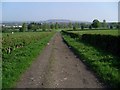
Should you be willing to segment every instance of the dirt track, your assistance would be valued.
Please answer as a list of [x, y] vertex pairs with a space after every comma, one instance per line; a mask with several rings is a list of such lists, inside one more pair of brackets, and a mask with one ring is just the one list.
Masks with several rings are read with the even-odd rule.
[[56, 33], [52, 39], [43, 51], [40, 56], [38, 56], [37, 60], [33, 62], [33, 63], [29, 69], [23, 74], [20, 80], [17, 84], [16, 87], [19, 88], [102, 88], [102, 86], [95, 76], [94, 76], [80, 60], [80, 59], [75, 56], [68, 47], [63, 41], [61, 36], [60, 33]]

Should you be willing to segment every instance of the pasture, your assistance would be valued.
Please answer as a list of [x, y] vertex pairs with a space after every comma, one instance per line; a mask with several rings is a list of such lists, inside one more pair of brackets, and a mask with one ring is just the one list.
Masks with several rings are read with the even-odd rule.
[[120, 35], [120, 33], [118, 33], [118, 30], [85, 30], [81, 31], [83, 30], [79, 31], [75, 30], [77, 31], [68, 31], [70, 32], [77, 33], [81, 35], [84, 34], [97, 34], [108, 35], [112, 35], [116, 36]]

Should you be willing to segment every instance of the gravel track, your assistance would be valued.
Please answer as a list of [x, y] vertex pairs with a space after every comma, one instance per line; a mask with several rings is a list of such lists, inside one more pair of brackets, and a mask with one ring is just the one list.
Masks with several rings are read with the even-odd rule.
[[86, 65], [84, 65], [80, 59], [76, 57], [66, 44], [63, 42], [61, 34], [58, 31], [53, 37], [43, 51], [37, 58], [26, 72], [22, 75], [20, 79], [17, 83], [16, 88], [102, 88], [103, 86], [101, 84], [95, 76], [88, 68]]

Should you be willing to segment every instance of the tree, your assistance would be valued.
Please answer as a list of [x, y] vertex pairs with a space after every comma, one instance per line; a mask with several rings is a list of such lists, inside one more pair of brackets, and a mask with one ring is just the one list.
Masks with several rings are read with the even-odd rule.
[[50, 26], [50, 30], [51, 28], [52, 30], [55, 28], [54, 24], [51, 24]]
[[107, 25], [106, 20], [103, 20], [102, 26], [103, 28], [107, 28]]
[[42, 25], [42, 30], [45, 31], [46, 31], [47, 27], [47, 25], [48, 24], [44, 23]]
[[42, 28], [42, 24], [40, 23], [38, 23], [38, 28], [41, 29]]
[[78, 25], [80, 24], [76, 23], [75, 24], [76, 29], [80, 26]]
[[27, 27], [26, 23], [23, 23], [22, 26], [22, 28], [20, 28], [20, 32], [23, 32], [27, 31]]
[[94, 21], [93, 19], [92, 27], [94, 28], [98, 28], [100, 26], [100, 22], [96, 19]]
[[82, 31], [84, 28], [84, 26], [81, 26]]
[[72, 24], [71, 21], [68, 25], [69, 28], [72, 28]]
[[76, 28], [77, 27], [73, 26], [73, 30], [76, 30]]
[[77, 29], [79, 26], [79, 24], [77, 22], [73, 24], [73, 30], [77, 30]]
[[110, 29], [113, 29], [113, 27], [114, 26], [110, 25]]
[[58, 23], [56, 21], [55, 25], [55, 29], [58, 29]]
[[118, 22], [118, 29], [120, 29], [120, 22]]
[[92, 25], [91, 26], [90, 24], [89, 29], [92, 29]]
[[116, 29], [120, 29], [120, 23], [119, 22], [116, 26]]
[[37, 23], [33, 22], [29, 24], [28, 25], [28, 31], [37, 31], [37, 30], [42, 28], [42, 24], [41, 23]]
[[54, 27], [54, 24], [51, 24], [50, 26], [50, 30], [51, 28], [53, 31]]
[[85, 23], [81, 23], [81, 29], [83, 30], [85, 27]]
[[28, 23], [28, 31], [29, 31], [33, 30], [33, 26], [31, 22], [29, 25]]
[[21, 29], [20, 27], [19, 32], [23, 32], [22, 27]]

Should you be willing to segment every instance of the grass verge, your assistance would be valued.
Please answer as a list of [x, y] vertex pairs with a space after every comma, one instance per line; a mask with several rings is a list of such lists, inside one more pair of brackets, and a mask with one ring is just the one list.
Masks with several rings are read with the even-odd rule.
[[80, 41], [79, 42], [75, 39], [74, 39], [67, 35], [63, 34], [63, 39], [64, 37], [65, 43], [66, 41], [68, 45], [71, 46], [71, 47], [78, 56], [79, 54], [79, 56], [83, 61], [84, 62], [97, 74], [100, 79], [101, 80], [109, 87], [116, 88], [120, 87], [120, 70], [119, 66], [120, 64], [120, 60], [119, 62], [120, 58], [118, 57], [116, 57], [110, 54], [106, 53], [105, 53], [101, 50], [89, 45], [84, 43]]
[[18, 81], [20, 77], [23, 72], [25, 72], [25, 71], [32, 63], [41, 52], [53, 35], [53, 33], [50, 34], [46, 36], [48, 37], [43, 38], [36, 42], [30, 44], [21, 48], [16, 49], [15, 51], [10, 54], [3, 54], [5, 55], [1, 58], [3, 59], [2, 64], [2, 88], [10, 88], [15, 87], [17, 79]]

